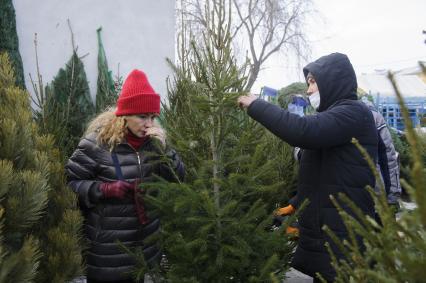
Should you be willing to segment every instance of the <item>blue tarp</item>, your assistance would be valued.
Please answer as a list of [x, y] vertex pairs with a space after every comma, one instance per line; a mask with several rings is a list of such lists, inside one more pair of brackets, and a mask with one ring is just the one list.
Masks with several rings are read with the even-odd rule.
[[262, 94], [265, 96], [269, 96], [273, 97], [277, 96], [278, 92], [278, 90], [265, 86], [262, 89]]
[[292, 102], [293, 104], [304, 107], [304, 108], [308, 106], [309, 105], [308, 101], [307, 101], [302, 97], [298, 96], [294, 96], [296, 97], [293, 97]]

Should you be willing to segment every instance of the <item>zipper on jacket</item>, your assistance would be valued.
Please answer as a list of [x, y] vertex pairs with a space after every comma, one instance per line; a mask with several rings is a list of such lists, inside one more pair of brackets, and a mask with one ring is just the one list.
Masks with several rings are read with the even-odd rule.
[[134, 150], [137, 156], [139, 169], [140, 179], [142, 179], [142, 173], [141, 160], [139, 151], [136, 150], [131, 144], [127, 143], [127, 144], [130, 148]]
[[137, 157], [138, 161], [139, 169], [140, 177], [142, 180], [142, 174], [141, 161], [139, 152], [136, 152]]

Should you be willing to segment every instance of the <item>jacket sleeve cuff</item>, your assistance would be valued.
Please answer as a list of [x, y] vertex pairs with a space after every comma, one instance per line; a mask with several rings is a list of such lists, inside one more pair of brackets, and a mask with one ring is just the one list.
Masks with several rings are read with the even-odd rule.
[[104, 197], [102, 192], [100, 189], [100, 184], [99, 182], [95, 182], [89, 189], [88, 195], [89, 197], [89, 201], [92, 203], [97, 203]]
[[297, 195], [293, 197], [289, 200], [289, 204], [293, 206], [295, 209], [299, 209], [298, 208], [300, 205], [299, 199]]

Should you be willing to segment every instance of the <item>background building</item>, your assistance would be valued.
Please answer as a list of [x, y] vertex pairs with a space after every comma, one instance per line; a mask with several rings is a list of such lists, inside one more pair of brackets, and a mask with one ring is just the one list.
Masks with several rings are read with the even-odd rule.
[[[398, 102], [392, 85], [387, 77], [386, 72], [380, 72], [373, 74], [362, 74], [357, 76], [358, 80], [358, 86], [364, 91], [372, 96], [376, 106], [383, 115], [390, 126], [399, 130], [404, 130], [404, 125], [402, 116]], [[410, 68], [410, 70], [406, 69], [395, 72], [396, 81], [400, 91], [404, 99], [414, 126], [420, 126], [422, 116], [426, 114], [426, 84], [421, 77], [420, 68]]]
[[165, 0], [150, 1], [130, 0], [123, 1], [107, 0], [75, 0], [71, 1], [61, 0], [45, 0], [41, 1], [23, 0], [13, 0], [15, 9], [20, 51], [23, 61], [26, 86], [32, 92], [30, 79], [28, 74], [31, 73], [34, 79], [36, 72], [36, 63], [34, 47], [34, 34], [37, 33], [38, 43], [39, 64], [44, 83], [49, 83], [70, 58], [72, 54], [72, 44], [71, 35], [67, 21], [69, 19], [73, 31], [75, 44], [78, 49], [79, 56], [84, 56], [83, 60], [92, 96], [96, 94], [98, 43], [96, 29], [102, 26], [102, 38], [109, 66], [115, 77], [118, 73], [125, 78], [130, 71], [135, 68], [143, 69], [147, 73], [154, 88], [164, 97], [166, 92], [166, 78], [172, 73], [165, 59], [170, 58], [174, 61], [175, 47], [175, 1]]

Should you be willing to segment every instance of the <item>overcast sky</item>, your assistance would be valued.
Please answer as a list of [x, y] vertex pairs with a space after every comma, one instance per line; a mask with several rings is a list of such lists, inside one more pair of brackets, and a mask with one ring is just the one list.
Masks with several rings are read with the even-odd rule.
[[[377, 69], [386, 69], [397, 70], [402, 68], [415, 66], [419, 60], [426, 60], [426, 35], [421, 34], [426, 28], [426, 0], [397, 0], [393, 1], [385, 0], [313, 0], [319, 15], [316, 20], [310, 23], [308, 36], [311, 41], [312, 54], [311, 61], [319, 57], [334, 52], [340, 52], [348, 55], [357, 73], [372, 73]], [[265, 85], [276, 88], [280, 88], [293, 82], [302, 80], [302, 71], [296, 62], [288, 62], [283, 58], [276, 58], [271, 60], [261, 74], [252, 91], [258, 92], [261, 86]]]

